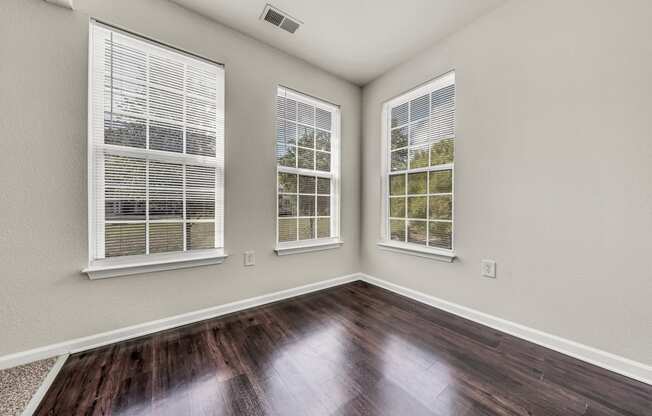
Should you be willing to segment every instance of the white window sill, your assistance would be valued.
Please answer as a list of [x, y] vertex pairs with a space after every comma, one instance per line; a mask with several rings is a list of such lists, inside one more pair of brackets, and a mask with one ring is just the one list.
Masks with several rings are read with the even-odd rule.
[[223, 263], [227, 256], [223, 249], [217, 250], [205, 250], [182, 253], [171, 253], [155, 254], [144, 256], [127, 256], [93, 261], [87, 268], [82, 270], [82, 273], [86, 273], [91, 280], [136, 274], [201, 266], [219, 264]]
[[275, 252], [280, 256], [326, 250], [342, 247], [343, 243], [340, 239], [324, 239], [322, 240], [312, 240], [302, 243], [284, 244], [280, 244], [275, 248]]
[[453, 262], [457, 255], [451, 250], [438, 249], [425, 247], [421, 247], [417, 245], [390, 241], [382, 241], [377, 243], [380, 248], [386, 250], [403, 254], [411, 255], [447, 262]]

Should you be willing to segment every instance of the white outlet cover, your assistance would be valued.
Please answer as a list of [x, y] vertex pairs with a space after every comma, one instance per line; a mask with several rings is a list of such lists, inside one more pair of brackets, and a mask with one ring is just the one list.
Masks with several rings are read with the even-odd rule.
[[247, 266], [251, 266], [255, 265], [255, 252], [253, 251], [248, 251], [244, 253], [244, 265]]
[[495, 278], [496, 276], [496, 262], [493, 260], [482, 260], [481, 265], [481, 272], [482, 276], [486, 277]]

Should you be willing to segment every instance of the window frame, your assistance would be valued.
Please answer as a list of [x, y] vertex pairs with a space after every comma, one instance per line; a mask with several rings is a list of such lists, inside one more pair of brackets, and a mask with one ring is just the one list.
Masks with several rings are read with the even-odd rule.
[[[224, 65], [202, 57], [90, 18], [89, 27], [88, 87], [88, 118], [87, 147], [88, 169], [87, 173], [88, 201], [88, 266], [82, 270], [91, 279], [95, 279], [164, 270], [183, 268], [222, 263], [227, 256], [224, 249], [224, 158], [224, 116], [225, 112], [224, 99], [225, 88]], [[217, 68], [216, 79], [217, 84], [215, 101], [218, 120], [215, 144], [215, 157], [150, 149], [135, 148], [104, 143], [98, 146], [97, 125], [100, 119], [97, 115], [96, 89], [102, 87], [97, 78], [104, 78], [104, 74], [99, 75], [95, 70], [100, 63], [95, 62], [96, 49], [94, 35], [96, 27], [108, 30], [135, 41], [145, 43], [162, 51], [163, 55], [183, 56], [188, 59], [206, 62]], [[147, 211], [145, 219], [137, 223], [159, 223], [172, 222], [182, 224], [184, 238], [182, 251], [108, 257], [104, 256], [104, 230], [107, 222], [97, 206], [105, 200], [97, 195], [103, 192], [106, 172], [102, 171], [101, 179], [97, 175], [98, 166], [105, 162], [96, 160], [96, 152], [108, 149], [113, 155], [133, 157], [166, 163], [183, 163], [183, 176], [184, 214], [179, 221], [151, 220]], [[190, 165], [210, 166], [215, 168], [215, 216], [210, 220], [190, 220], [185, 217], [185, 170], [185, 164]], [[214, 234], [215, 248], [186, 250], [186, 224], [191, 223], [210, 222], [214, 223]], [[147, 242], [149, 238], [146, 225], [146, 251], [150, 250]], [[149, 120], [149, 113], [144, 117]], [[104, 222], [100, 227], [100, 221]]]
[[[456, 85], [455, 71], [451, 70], [383, 103], [381, 114], [381, 194], [380, 239], [377, 244], [379, 248], [404, 254], [408, 254], [447, 262], [451, 262], [456, 258], [455, 245], [455, 181], [456, 177], [455, 170], [455, 152], [453, 158], [453, 163], [411, 169], [409, 167], [400, 171], [391, 171], [391, 109], [427, 94], [431, 94], [436, 91], [451, 85]], [[451, 206], [451, 248], [447, 249], [407, 242], [403, 242], [392, 240], [390, 235], [389, 194], [389, 179], [392, 174], [406, 174], [422, 172], [445, 171], [450, 170], [452, 174]], [[454, 136], [452, 140], [457, 141], [456, 123], [457, 107], [455, 107]], [[429, 191], [426, 198], [429, 200]], [[409, 143], [405, 149], [409, 149]], [[425, 219], [427, 225], [429, 220]], [[429, 225], [427, 229], [429, 234]]]
[[[279, 256], [338, 248], [342, 245], [340, 224], [341, 194], [341, 115], [340, 106], [279, 84], [276, 89], [274, 103], [282, 93], [284, 97], [322, 109], [331, 113], [331, 132], [330, 143], [331, 167], [330, 172], [293, 167], [279, 166], [277, 157], [275, 159], [275, 219], [275, 246], [274, 250]], [[329, 178], [331, 182], [330, 201], [330, 224], [331, 236], [327, 238], [316, 238], [283, 242], [279, 242], [279, 220], [283, 217], [279, 217], [279, 173], [297, 174], [297, 178], [301, 175], [315, 177]], [[279, 119], [278, 106], [275, 104], [274, 143], [277, 139], [277, 124]], [[297, 121], [297, 126], [304, 124]], [[319, 216], [315, 215], [308, 218], [315, 218]], [[302, 218], [298, 214], [295, 218]], [[316, 158], [316, 149], [313, 150]], [[300, 194], [297, 188], [297, 196]], [[297, 149], [302, 146], [297, 145]], [[299, 209], [297, 200], [297, 210]]]

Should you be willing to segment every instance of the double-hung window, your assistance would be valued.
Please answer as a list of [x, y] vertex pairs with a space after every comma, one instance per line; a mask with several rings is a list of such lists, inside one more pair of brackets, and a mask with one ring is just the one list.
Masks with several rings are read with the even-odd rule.
[[382, 240], [380, 246], [448, 260], [453, 258], [453, 191], [455, 123], [455, 76], [452, 71], [416, 89], [391, 100], [383, 106], [383, 132], [384, 138]]
[[223, 261], [224, 93], [224, 72], [222, 66], [93, 21], [90, 27], [89, 85], [89, 266], [85, 271], [93, 278], [170, 268], [215, 263]]
[[339, 107], [334, 105], [279, 86], [277, 93], [277, 131], [276, 138], [277, 174], [277, 254], [285, 254], [323, 248], [332, 248], [340, 245], [339, 234], [339, 144], [340, 116]]

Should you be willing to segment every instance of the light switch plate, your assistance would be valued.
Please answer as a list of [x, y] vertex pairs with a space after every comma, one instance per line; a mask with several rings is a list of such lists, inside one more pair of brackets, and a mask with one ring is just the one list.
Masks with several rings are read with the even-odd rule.
[[481, 261], [481, 274], [485, 277], [496, 278], [496, 262], [493, 260], [488, 260], [486, 259]]
[[244, 253], [244, 265], [247, 266], [251, 266], [255, 265], [255, 252], [253, 251], [248, 251]]

